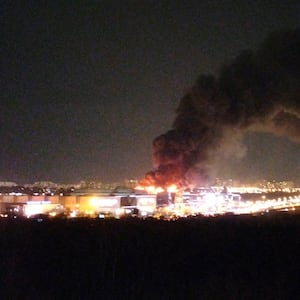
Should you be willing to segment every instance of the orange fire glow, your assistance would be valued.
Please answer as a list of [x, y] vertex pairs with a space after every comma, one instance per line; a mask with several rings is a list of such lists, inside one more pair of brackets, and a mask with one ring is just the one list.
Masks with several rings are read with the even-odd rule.
[[170, 193], [174, 193], [178, 192], [178, 189], [176, 185], [174, 184], [171, 185], [167, 187], [167, 191]]
[[153, 186], [144, 186], [140, 185], [135, 187], [135, 190], [138, 190], [145, 191], [150, 194], [157, 194], [166, 191], [170, 193], [174, 193], [178, 192], [178, 187], [174, 184], [173, 184], [164, 189], [161, 187]]

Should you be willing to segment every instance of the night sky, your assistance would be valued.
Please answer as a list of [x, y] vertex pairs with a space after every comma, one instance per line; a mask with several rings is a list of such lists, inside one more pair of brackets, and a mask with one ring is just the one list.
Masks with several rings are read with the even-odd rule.
[[[1, 4], [1, 83], [0, 136], [1, 140], [0, 181], [14, 181], [20, 183], [28, 183], [45, 180], [64, 183], [73, 183], [83, 180], [96, 180], [104, 182], [120, 181], [126, 178], [142, 178], [145, 173], [152, 169], [152, 140], [171, 128], [177, 106], [186, 89], [192, 85], [199, 75], [218, 72], [223, 63], [229, 62], [244, 49], [256, 49], [271, 31], [300, 27], [300, 1], [113, 1], [52, 1], [3, 1]], [[243, 140], [247, 148], [246, 156], [239, 160], [235, 158], [220, 163], [216, 176], [243, 180], [257, 179], [300, 180], [300, 144], [268, 134], [246, 134]]]

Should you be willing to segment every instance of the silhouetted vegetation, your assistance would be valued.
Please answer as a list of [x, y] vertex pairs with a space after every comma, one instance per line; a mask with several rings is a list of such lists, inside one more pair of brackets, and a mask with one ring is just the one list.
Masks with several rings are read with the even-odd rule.
[[223, 216], [215, 218], [191, 218], [168, 221], [150, 219], [144, 220], [133, 218], [119, 220], [81, 219], [57, 219], [14, 220], [0, 219], [0, 265], [1, 299], [8, 299], [294, 299], [298, 288], [300, 237], [300, 216], [281, 213], [275, 213], [270, 215], [260, 216]]

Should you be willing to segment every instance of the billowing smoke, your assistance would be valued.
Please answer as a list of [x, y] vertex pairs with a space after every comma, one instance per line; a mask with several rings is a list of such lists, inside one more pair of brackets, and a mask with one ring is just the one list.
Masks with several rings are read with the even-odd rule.
[[245, 148], [241, 142], [243, 134], [248, 131], [255, 131], [270, 132], [276, 135], [285, 136], [296, 142], [300, 142], [300, 29], [288, 31], [273, 33], [268, 37], [257, 51], [244, 51], [230, 64], [222, 67], [218, 76], [204, 75], [199, 77], [193, 87], [188, 90], [181, 100], [177, 109], [177, 114], [171, 130], [155, 138], [153, 142], [153, 158], [155, 170], [147, 173], [141, 183], [161, 186], [165, 186], [173, 183], [184, 186], [195, 181], [206, 184], [211, 173], [211, 168], [218, 155], [231, 155], [244, 156]]

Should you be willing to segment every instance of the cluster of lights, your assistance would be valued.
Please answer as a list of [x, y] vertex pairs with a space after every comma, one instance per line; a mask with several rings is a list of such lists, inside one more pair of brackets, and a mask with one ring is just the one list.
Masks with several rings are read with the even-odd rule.
[[253, 201], [249, 201], [225, 200], [216, 193], [215, 199], [211, 194], [208, 200], [200, 203], [202, 204], [191, 206], [186, 206], [184, 203], [182, 206], [178, 205], [176, 206], [178, 207], [177, 212], [175, 209], [176, 214], [182, 216], [186, 216], [200, 214], [205, 216], [209, 216], [220, 215], [230, 213], [237, 215], [248, 214], [263, 214], [267, 213], [271, 211], [295, 211], [297, 207], [300, 207], [300, 197], [281, 198], [269, 200], [265, 200], [263, 196], [261, 200]]
[[[263, 195], [260, 199], [253, 201], [242, 201], [239, 194], [225, 194], [218, 192], [205, 192], [200, 195], [193, 201], [189, 201], [189, 194], [185, 199], [179, 196], [177, 186], [173, 185], [164, 190], [159, 187], [137, 187], [136, 190], [142, 190], [150, 194], [155, 195], [164, 191], [168, 193], [178, 193], [174, 203], [168, 205], [162, 208], [156, 208], [156, 202], [146, 196], [140, 197], [137, 207], [141, 212], [141, 216], [153, 215], [159, 217], [165, 216], [186, 217], [194, 215], [213, 216], [225, 214], [229, 213], [237, 215], [246, 214], [251, 214], [266, 213], [272, 210], [296, 210], [296, 207], [300, 207], [300, 197], [288, 197], [269, 200]], [[90, 204], [94, 207], [103, 211], [107, 208], [108, 211], [117, 218], [130, 213], [130, 209], [120, 207], [117, 197], [113, 196], [109, 198], [92, 198]]]
[[300, 197], [287, 197], [275, 199], [265, 200], [265, 198], [263, 195], [262, 200], [254, 201], [250, 201], [240, 202], [238, 206], [232, 211], [236, 214], [240, 214], [247, 213], [245, 214], [263, 213], [267, 213], [272, 210], [282, 211], [292, 211], [296, 210], [297, 207], [300, 207]]
[[[236, 215], [249, 214], [264, 214], [273, 211], [295, 211], [298, 207], [300, 210], [300, 196], [279, 198], [275, 199], [266, 199], [266, 195], [259, 195], [258, 199], [254, 201], [241, 200], [240, 194], [234, 194], [211, 191], [204, 191], [197, 193], [180, 193], [175, 184], [164, 190], [158, 187], [137, 187], [136, 190], [141, 192], [130, 196], [135, 197], [136, 202], [130, 202], [124, 206], [121, 203], [122, 196], [91, 197], [88, 204], [83, 212], [81, 205], [77, 203], [74, 210], [70, 212], [69, 217], [77, 217], [83, 213], [87, 216], [93, 216], [98, 215], [101, 219], [109, 215], [118, 218], [122, 216], [136, 214], [135, 211], [139, 212], [138, 216], [145, 217], [149, 216], [160, 217], [186, 217], [195, 215], [212, 216], [222, 215], [228, 213]], [[63, 205], [53, 204], [49, 201], [28, 201], [23, 208], [24, 216], [28, 218], [40, 214], [46, 214], [54, 218], [59, 212], [63, 211]], [[160, 207], [156, 195], [162, 192], [175, 195], [177, 196], [167, 204]], [[2, 213], [0, 217], [8, 217], [8, 213]], [[14, 213], [19, 214], [19, 211]]]
[[[255, 201], [243, 201], [238, 194], [225, 194], [218, 192], [208, 192], [200, 194], [195, 201], [190, 201], [189, 194], [184, 200], [181, 196], [175, 200], [175, 203], [157, 211], [157, 216], [166, 215], [172, 215], [182, 217], [187, 217], [192, 215], [215, 216], [229, 213], [237, 215], [248, 214], [262, 214], [267, 213], [270, 211], [294, 211], [299, 207], [300, 209], [300, 196], [279, 198], [275, 199], [267, 199], [264, 195], [259, 199]], [[167, 189], [167, 191], [176, 193], [178, 188], [174, 185]], [[161, 192], [161, 188], [148, 187], [150, 188], [143, 190]]]

